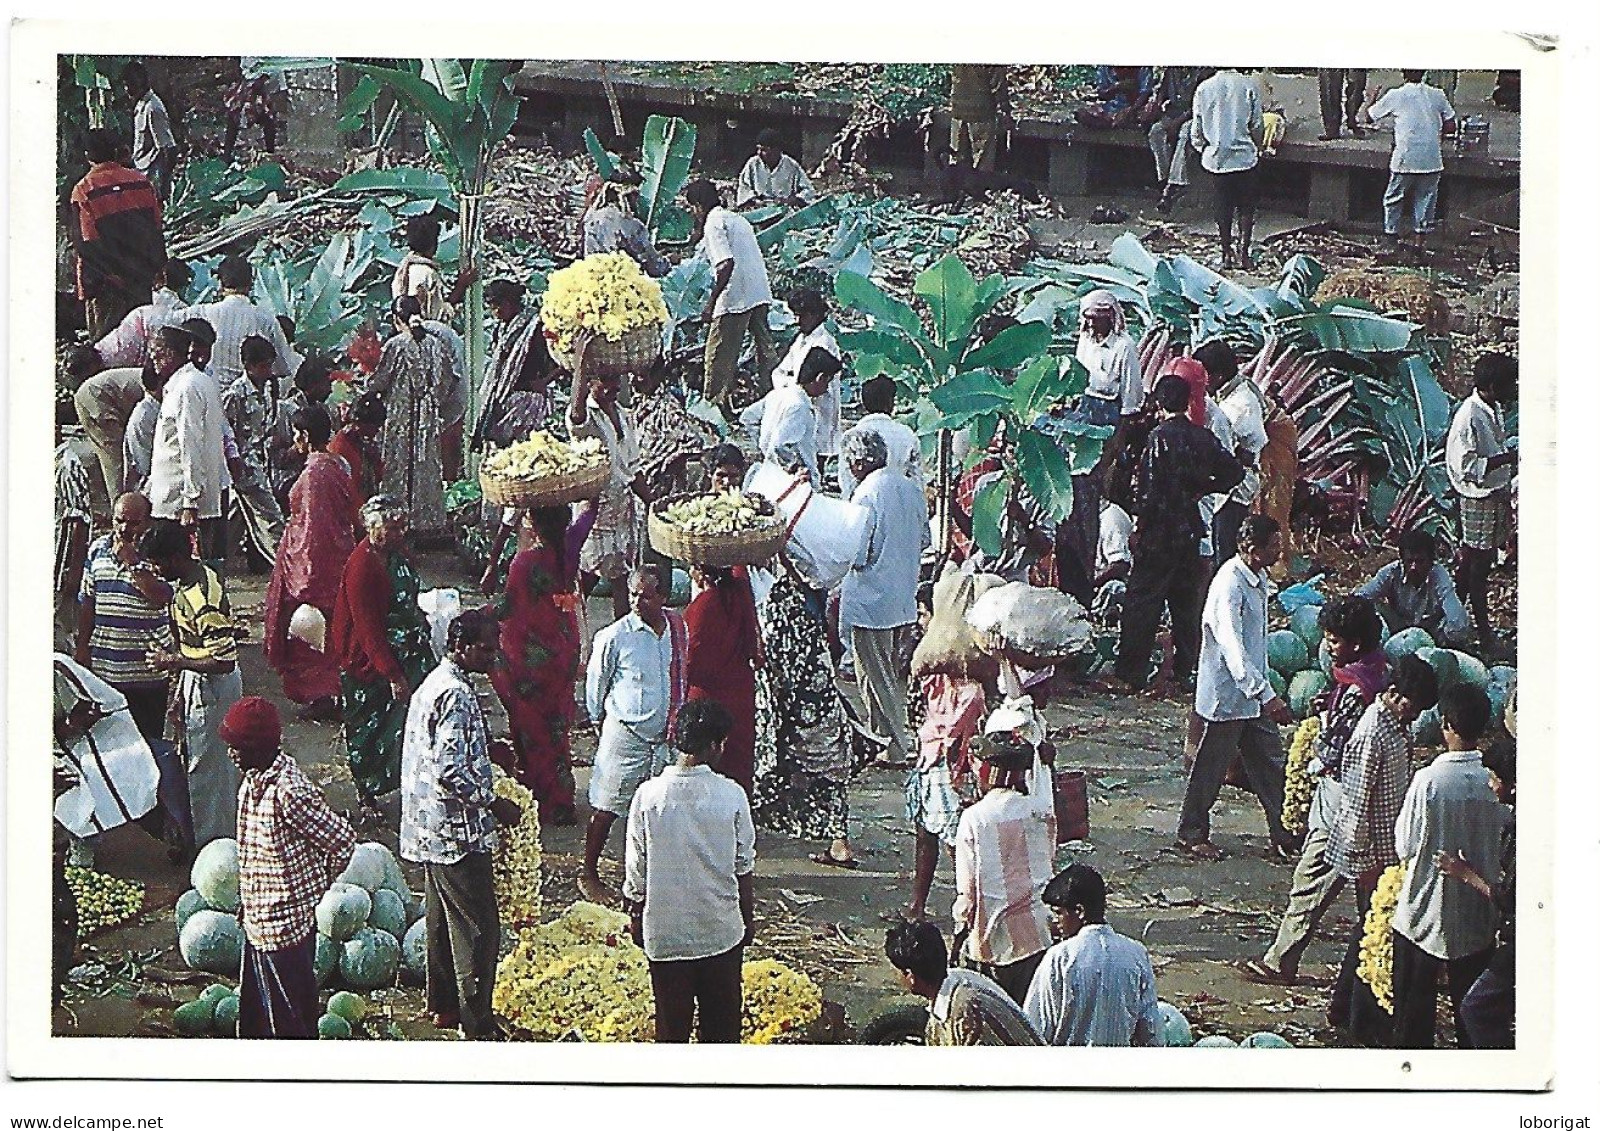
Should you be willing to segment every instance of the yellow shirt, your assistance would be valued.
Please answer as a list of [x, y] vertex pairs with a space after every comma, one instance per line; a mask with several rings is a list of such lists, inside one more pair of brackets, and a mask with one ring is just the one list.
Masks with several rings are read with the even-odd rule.
[[201, 580], [176, 589], [173, 600], [172, 615], [180, 652], [187, 659], [237, 661], [237, 636], [228, 600], [221, 581], [209, 567], [202, 566], [203, 576]]

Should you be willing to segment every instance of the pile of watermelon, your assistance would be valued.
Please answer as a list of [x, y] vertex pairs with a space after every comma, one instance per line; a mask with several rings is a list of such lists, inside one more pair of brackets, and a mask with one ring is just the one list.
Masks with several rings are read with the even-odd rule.
[[1288, 704], [1296, 719], [1303, 719], [1313, 712], [1313, 703], [1331, 687], [1331, 660], [1322, 644], [1322, 635], [1318, 620], [1321, 606], [1309, 604], [1294, 611], [1288, 628], [1271, 632], [1268, 637], [1268, 678], [1276, 694]]
[[1285, 1039], [1274, 1032], [1258, 1032], [1238, 1042], [1224, 1035], [1212, 1035], [1196, 1040], [1189, 1022], [1178, 1008], [1161, 999], [1158, 1003], [1161, 1024], [1160, 1045], [1167, 1047], [1223, 1047], [1290, 1048], [1294, 1047]]
[[[1499, 727], [1503, 722], [1506, 703], [1517, 682], [1517, 668], [1507, 665], [1488, 667], [1478, 658], [1462, 651], [1436, 647], [1430, 635], [1420, 628], [1411, 628], [1396, 634], [1386, 642], [1385, 651], [1391, 665], [1407, 655], [1414, 655], [1427, 663], [1434, 671], [1441, 694], [1460, 684], [1470, 684], [1486, 692], [1491, 706], [1491, 727]], [[1433, 707], [1423, 713], [1413, 726], [1413, 739], [1423, 745], [1442, 746], [1443, 738], [1438, 707]]]
[[[206, 988], [197, 998], [176, 1007], [173, 1016], [175, 1026], [179, 1034], [186, 1037], [214, 1037], [233, 1038], [237, 1036], [239, 1002], [238, 991], [225, 984], [217, 983]], [[359, 995], [346, 991], [337, 991], [330, 996], [316, 1027], [320, 1039], [347, 1039], [355, 1035], [373, 1036], [378, 1034], [363, 1027], [363, 1022], [368, 1016], [368, 1003]]]

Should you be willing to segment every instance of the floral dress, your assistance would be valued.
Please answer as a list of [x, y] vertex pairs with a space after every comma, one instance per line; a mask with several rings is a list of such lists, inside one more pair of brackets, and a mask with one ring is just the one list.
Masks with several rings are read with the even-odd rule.
[[419, 341], [406, 331], [388, 339], [368, 388], [383, 394], [388, 412], [380, 439], [383, 468], [383, 492], [405, 502], [413, 531], [424, 536], [442, 534], [447, 528], [440, 440], [441, 426], [441, 392], [454, 384], [454, 364], [447, 342], [428, 333]]

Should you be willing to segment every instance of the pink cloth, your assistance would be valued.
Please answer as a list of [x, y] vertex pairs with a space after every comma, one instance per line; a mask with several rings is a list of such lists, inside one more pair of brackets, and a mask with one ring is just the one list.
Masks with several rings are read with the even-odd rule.
[[1204, 428], [1206, 419], [1206, 402], [1208, 387], [1208, 375], [1203, 364], [1190, 357], [1181, 357], [1173, 360], [1166, 366], [1162, 375], [1175, 375], [1183, 379], [1189, 387], [1188, 417], [1192, 423]]
[[982, 685], [972, 680], [938, 674], [925, 677], [923, 687], [927, 708], [924, 720], [919, 729], [919, 769], [930, 768], [946, 759], [954, 766], [965, 760], [965, 744], [980, 732], [986, 704]]

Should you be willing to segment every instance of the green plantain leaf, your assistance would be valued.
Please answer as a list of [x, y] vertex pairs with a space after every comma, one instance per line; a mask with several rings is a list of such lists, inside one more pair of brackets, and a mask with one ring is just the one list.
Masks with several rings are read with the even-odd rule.
[[423, 58], [422, 62], [422, 77], [442, 95], [453, 103], [461, 104], [467, 102], [469, 81], [467, 72], [458, 59], [440, 58]]
[[973, 539], [984, 553], [991, 557], [997, 557], [1002, 551], [1001, 521], [1009, 494], [1010, 485], [1008, 472], [1001, 472], [997, 477], [984, 485], [975, 494], [972, 511], [972, 527]]
[[688, 180], [696, 143], [697, 128], [680, 118], [652, 115], [647, 119], [642, 146], [642, 183], [638, 200], [639, 217], [650, 231], [654, 233]]
[[792, 233], [832, 223], [840, 217], [839, 201], [830, 194], [782, 218], [757, 232], [757, 241], [763, 252], [770, 252]]
[[890, 296], [867, 278], [848, 271], [841, 271], [835, 278], [834, 287], [835, 297], [845, 306], [865, 314], [875, 321], [896, 327], [918, 343], [920, 347], [931, 347], [916, 312], [906, 304]]
[[959, 360], [958, 369], [964, 372], [978, 369], [1013, 370], [1027, 363], [1048, 349], [1052, 339], [1051, 327], [1045, 322], [1024, 322], [1003, 330], [990, 341], [973, 350]]
[[603, 146], [592, 128], [586, 128], [583, 135], [584, 144], [590, 158], [594, 162], [599, 176], [604, 180], [609, 180], [615, 174], [616, 164], [614, 158]]
[[880, 357], [900, 366], [919, 367], [924, 366], [924, 360], [913, 343], [900, 334], [887, 330], [873, 329], [840, 333], [836, 339], [842, 348], [856, 354]]
[[[1012, 403], [1011, 389], [988, 371], [973, 371], [950, 378], [931, 391], [930, 400], [948, 419], [959, 418], [969, 419], [976, 414], [1008, 410]], [[947, 423], [946, 428], [958, 425]]]
[[928, 302], [932, 315], [933, 341], [948, 354], [955, 353], [970, 335], [977, 316], [978, 300], [977, 284], [969, 270], [959, 258], [953, 254], [945, 256], [917, 276], [913, 286], [914, 292]]
[[1021, 478], [1034, 498], [1049, 515], [1059, 522], [1071, 515], [1073, 495], [1070, 467], [1062, 450], [1047, 437], [1030, 428], [1021, 430], [1016, 439], [1016, 465]]

